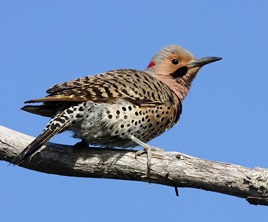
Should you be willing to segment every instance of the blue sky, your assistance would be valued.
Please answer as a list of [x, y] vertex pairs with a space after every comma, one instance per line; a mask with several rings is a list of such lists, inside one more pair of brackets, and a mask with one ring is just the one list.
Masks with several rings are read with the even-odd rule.
[[[119, 68], [145, 69], [154, 53], [165, 45], [178, 44], [192, 52], [196, 57], [211, 56], [221, 56], [223, 60], [204, 67], [195, 80], [188, 96], [183, 104], [183, 112], [179, 124], [149, 143], [170, 151], [180, 151], [187, 154], [211, 160], [234, 163], [248, 167], [268, 167], [267, 157], [268, 111], [268, 75], [267, 56], [268, 22], [267, 1], [204, 1], [153, 0], [143, 1], [24, 1], [0, 1], [0, 17], [1, 35], [0, 40], [1, 106], [0, 125], [37, 137], [49, 119], [29, 114], [19, 110], [25, 100], [42, 97], [50, 86], [79, 77]], [[1, 174], [1, 194], [0, 209], [2, 221], [71, 221], [218, 221], [254, 221], [267, 219], [268, 207], [249, 205], [244, 199], [195, 189], [180, 189], [180, 198], [176, 197], [173, 188], [152, 184], [126, 181], [65, 177], [35, 172], [18, 167], [10, 167], [3, 160], [0, 164]], [[65, 133], [55, 137], [50, 141], [67, 144], [73, 144], [78, 141], [70, 137], [71, 133]]]

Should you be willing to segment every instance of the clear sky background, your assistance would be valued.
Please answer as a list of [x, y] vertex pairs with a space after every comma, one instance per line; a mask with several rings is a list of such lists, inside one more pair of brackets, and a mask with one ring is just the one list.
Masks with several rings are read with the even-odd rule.
[[[149, 143], [170, 151], [178, 151], [201, 158], [237, 164], [249, 167], [268, 167], [268, 68], [267, 64], [268, 38], [268, 1], [207, 1], [180, 0], [116, 1], [29, 1], [0, 1], [0, 25], [1, 29], [0, 42], [1, 107], [0, 124], [15, 130], [34, 136], [39, 134], [47, 122], [47, 118], [33, 115], [19, 110], [23, 105], [23, 101], [44, 96], [46, 89], [55, 84], [76, 78], [118, 68], [130, 68], [143, 70], [147, 67], [152, 55], [165, 45], [178, 44], [192, 52], [196, 57], [211, 56], [221, 56], [223, 60], [204, 67], [195, 80], [190, 93], [183, 104], [183, 112], [179, 124]], [[41, 173], [17, 167], [8, 166], [3, 160], [0, 164], [0, 188], [1, 192], [0, 209], [1, 221], [47, 221], [219, 221], [267, 221], [268, 207], [250, 205], [244, 199], [195, 189], [180, 189], [180, 197], [176, 197], [173, 188], [152, 184], [128, 181], [66, 177]], [[78, 141], [70, 137], [70, 132], [52, 138], [52, 142], [73, 144]]]

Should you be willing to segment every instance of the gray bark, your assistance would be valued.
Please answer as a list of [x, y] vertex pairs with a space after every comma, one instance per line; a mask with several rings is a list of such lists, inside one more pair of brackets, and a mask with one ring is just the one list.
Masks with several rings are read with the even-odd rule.
[[[21, 166], [33, 170], [53, 174], [68, 176], [95, 178], [103, 178], [127, 180], [140, 181], [160, 184], [173, 187], [186, 187], [195, 188], [212, 191], [244, 198], [251, 204], [260, 205], [268, 205], [268, 170], [260, 168], [248, 168], [233, 164], [217, 162], [202, 159], [175, 152], [170, 152], [158, 151], [152, 153], [150, 179], [147, 175], [147, 159], [146, 155], [139, 156], [135, 159], [135, 150], [111, 149], [99, 149], [95, 148], [89, 149], [74, 150], [72, 146], [63, 145], [51, 143], [47, 143], [41, 150], [36, 153], [30, 158], [22, 163]], [[0, 125], [0, 159], [9, 162], [21, 152], [34, 138], [4, 127]]]

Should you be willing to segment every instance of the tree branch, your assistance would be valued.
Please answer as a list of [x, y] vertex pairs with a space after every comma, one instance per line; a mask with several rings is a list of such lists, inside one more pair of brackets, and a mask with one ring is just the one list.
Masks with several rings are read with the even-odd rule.
[[[51, 174], [55, 174], [68, 176], [115, 179], [141, 181], [155, 183], [173, 187], [188, 187], [202, 189], [212, 191], [244, 198], [251, 204], [260, 205], [268, 205], [268, 169], [256, 168], [252, 169], [232, 164], [211, 161], [189, 156], [178, 152], [154, 152], [152, 155], [152, 162], [150, 178], [147, 177], [146, 155], [140, 156], [135, 159], [135, 150], [111, 149], [86, 149], [75, 151], [72, 146], [61, 145], [52, 143], [47, 143], [42, 150], [38, 152], [29, 159], [23, 162], [21, 166], [30, 169]], [[9, 162], [23, 150], [34, 138], [4, 127], [0, 125], [0, 159]]]

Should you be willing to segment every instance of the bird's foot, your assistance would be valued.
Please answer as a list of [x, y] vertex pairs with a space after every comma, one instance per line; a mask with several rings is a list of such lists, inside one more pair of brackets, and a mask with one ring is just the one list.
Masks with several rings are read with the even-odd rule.
[[147, 173], [148, 177], [150, 176], [151, 162], [152, 156], [152, 152], [159, 152], [159, 151], [163, 152], [165, 150], [152, 146], [151, 146], [147, 144], [145, 144], [147, 145], [142, 147], [145, 149], [137, 151], [135, 154], [135, 158], [136, 160], [137, 156], [140, 156], [144, 154], [147, 154]]
[[74, 152], [78, 152], [89, 148], [89, 144], [83, 140], [77, 143], [73, 146], [74, 148]]
[[143, 142], [137, 138], [132, 135], [130, 138], [139, 145], [143, 147], [143, 150], [137, 151], [135, 154], [135, 158], [136, 160], [137, 156], [140, 156], [146, 153], [147, 155], [147, 176], [150, 177], [151, 161], [152, 155], [152, 151], [155, 152], [163, 151], [162, 149], [152, 146], [149, 145]]
[[137, 158], [137, 156], [140, 156], [144, 154], [148, 154], [148, 150], [150, 149], [150, 151], [157, 152], [163, 152], [164, 150], [160, 148], [152, 146], [151, 146], [147, 144], [149, 146], [147, 147], [146, 147], [142, 150], [137, 151], [135, 154], [135, 158]]

